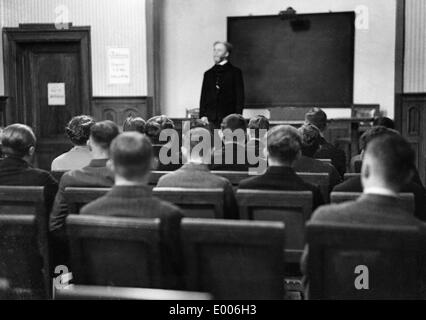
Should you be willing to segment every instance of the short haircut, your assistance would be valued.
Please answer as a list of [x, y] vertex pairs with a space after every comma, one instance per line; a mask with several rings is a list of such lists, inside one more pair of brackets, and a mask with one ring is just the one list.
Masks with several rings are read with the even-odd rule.
[[224, 45], [228, 53], [231, 54], [233, 50], [233, 45], [231, 43], [224, 41], [217, 41], [215, 42], [214, 42], [213, 46], [217, 46], [215, 45], [220, 44]]
[[400, 135], [392, 134], [386, 134], [373, 138], [366, 147], [366, 156], [372, 157], [378, 163], [378, 167], [383, 179], [388, 183], [394, 186], [398, 186], [400, 189], [407, 181], [407, 180], [412, 174], [415, 167], [415, 154], [408, 141]]
[[145, 128], [146, 124], [145, 120], [140, 117], [134, 117], [130, 116], [124, 121], [123, 126], [123, 132], [134, 131], [144, 134], [145, 132]]
[[94, 119], [92, 117], [85, 115], [79, 115], [81, 116], [76, 116], [71, 119], [68, 124], [65, 130], [67, 135], [71, 142], [75, 145], [85, 145], [90, 136], [90, 132], [91, 128], [95, 123]]
[[268, 132], [267, 141], [267, 148], [269, 156], [275, 159], [279, 160], [283, 162], [294, 162], [297, 156], [301, 149], [301, 138], [300, 134], [297, 129], [291, 126], [285, 125], [281, 125], [273, 128]]
[[[186, 132], [186, 133], [183, 138], [185, 142], [189, 139], [191, 139], [189, 142], [190, 152], [192, 152], [193, 148], [197, 146], [200, 142], [202, 142], [205, 137], [210, 137], [210, 132], [208, 129], [200, 127], [196, 127], [198, 128], [193, 128]], [[201, 153], [200, 156], [204, 156]]]
[[190, 127], [191, 129], [196, 128], [204, 128], [210, 130], [210, 128], [209, 123], [200, 119], [199, 119], [194, 118], [190, 119]]
[[312, 158], [318, 150], [320, 146], [321, 138], [321, 134], [319, 130], [316, 126], [310, 124], [306, 124], [304, 125], [298, 129], [301, 135], [302, 147], [301, 145], [302, 154], [305, 156], [310, 157]]
[[114, 165], [115, 172], [126, 179], [131, 180], [145, 176], [150, 171], [153, 157], [153, 150], [151, 142], [147, 136], [137, 132], [125, 132], [116, 137], [112, 142], [110, 148], [110, 157]]
[[1, 139], [2, 151], [4, 155], [9, 156], [14, 156], [22, 158], [28, 154], [30, 148], [36, 146], [36, 139], [35, 135], [33, 131], [29, 126], [22, 124], [13, 124], [8, 126], [2, 131], [1, 135]]
[[239, 129], [246, 131], [247, 127], [246, 121], [242, 115], [238, 114], [232, 114], [225, 117], [222, 121], [221, 128], [222, 130], [229, 129], [232, 131]]
[[315, 126], [321, 131], [324, 131], [327, 126], [327, 116], [325, 112], [321, 109], [315, 107], [308, 111], [305, 116], [305, 120], [306, 122]]
[[160, 143], [159, 140], [160, 134], [162, 130], [167, 129], [174, 129], [174, 125], [173, 121], [166, 116], [164, 115], [159, 115], [161, 116], [156, 116], [151, 118], [146, 122], [145, 131], [146, 135], [150, 138], [152, 143], [156, 144]]
[[110, 146], [111, 142], [117, 137], [119, 133], [119, 129], [117, 125], [113, 122], [109, 120], [98, 122], [91, 127], [91, 131], [90, 135], [93, 141], [103, 149], [107, 150]]
[[394, 135], [398, 135], [400, 134], [396, 131], [391, 129], [389, 129], [383, 126], [377, 126], [369, 129], [361, 135], [360, 139], [359, 144], [361, 150], [365, 150], [369, 142], [375, 138], [386, 134]]
[[387, 117], [376, 117], [373, 122], [373, 126], [381, 126], [385, 127], [389, 129], [395, 129], [395, 124], [393, 120]]
[[259, 115], [250, 119], [249, 123], [248, 124], [248, 129], [257, 130], [263, 129], [268, 130], [269, 130], [270, 126], [269, 120], [264, 116], [260, 115]]

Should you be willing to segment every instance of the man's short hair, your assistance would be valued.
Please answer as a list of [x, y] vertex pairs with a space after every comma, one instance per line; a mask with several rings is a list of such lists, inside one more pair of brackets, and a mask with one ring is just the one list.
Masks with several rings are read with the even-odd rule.
[[111, 142], [117, 137], [119, 133], [119, 129], [117, 125], [113, 122], [109, 120], [98, 122], [91, 127], [91, 131], [90, 135], [92, 139], [97, 145], [106, 150], [109, 149]]
[[373, 140], [373, 139], [382, 135], [388, 134], [389, 135], [398, 135], [400, 134], [396, 131], [391, 129], [389, 129], [383, 126], [376, 126], [369, 129], [362, 134], [360, 138], [359, 145], [361, 150], [365, 150], [369, 142]]
[[221, 128], [222, 130], [229, 129], [232, 131], [239, 129], [246, 131], [247, 127], [246, 121], [242, 115], [238, 114], [232, 114], [225, 117], [222, 121]]
[[313, 158], [315, 154], [318, 150], [320, 146], [321, 138], [321, 134], [319, 130], [316, 126], [310, 124], [306, 124], [304, 125], [298, 129], [301, 135], [302, 143], [301, 149], [303, 155], [309, 157]]
[[395, 129], [395, 124], [393, 120], [387, 117], [376, 117], [373, 122], [373, 126], [381, 126], [385, 127], [389, 129]]
[[324, 131], [327, 126], [327, 116], [325, 112], [321, 109], [316, 107], [308, 111], [305, 116], [305, 120], [306, 122], [315, 126], [321, 131]]
[[[206, 138], [210, 138], [211, 134], [209, 130], [205, 128], [199, 127], [198, 127], [190, 129], [188, 132], [187, 131], [183, 138], [186, 143], [189, 139], [189, 142], [190, 152], [192, 152], [193, 148], [200, 144], [199, 143], [204, 141], [207, 145], [211, 145], [210, 140], [208, 143], [203, 140]], [[201, 157], [204, 154], [200, 154]]]
[[408, 141], [400, 135], [394, 134], [383, 134], [385, 135], [378, 136], [372, 139], [368, 144], [366, 150], [366, 156], [372, 157], [378, 164], [378, 170], [387, 183], [401, 188], [411, 176], [415, 167], [415, 154]]
[[269, 156], [282, 162], [293, 162], [296, 160], [297, 156], [301, 149], [301, 138], [300, 134], [297, 129], [291, 126], [285, 125], [281, 125], [273, 128], [268, 132], [267, 139], [267, 148]]
[[81, 116], [76, 116], [71, 119], [68, 124], [66, 128], [66, 133], [70, 140], [74, 145], [85, 145], [90, 136], [90, 132], [91, 128], [95, 123], [94, 119], [90, 116], [84, 115], [79, 115]]
[[145, 176], [150, 171], [153, 157], [153, 150], [151, 142], [147, 136], [137, 132], [124, 132], [115, 138], [112, 142], [110, 148], [110, 157], [114, 165], [115, 172], [126, 179], [131, 180]]
[[146, 124], [145, 120], [140, 117], [129, 117], [124, 121], [123, 126], [123, 132], [134, 131], [144, 134], [145, 132], [145, 128]]
[[233, 49], [233, 45], [231, 43], [224, 41], [217, 41], [215, 42], [214, 42], [213, 46], [216, 46], [217, 44], [221, 44], [225, 46], [226, 49], [230, 56], [231, 52], [232, 54]]
[[167, 129], [174, 129], [175, 127], [173, 122], [171, 119], [164, 115], [159, 115], [161, 116], [156, 116], [151, 118], [146, 122], [145, 131], [146, 135], [150, 138], [152, 143], [156, 144], [160, 143], [159, 140], [160, 134], [162, 130]]
[[269, 120], [264, 116], [260, 115], [259, 115], [250, 119], [249, 123], [248, 124], [248, 129], [257, 130], [263, 129], [268, 130], [269, 130], [270, 126]]
[[14, 156], [22, 158], [28, 154], [30, 148], [36, 146], [36, 139], [35, 135], [33, 131], [29, 126], [22, 124], [13, 124], [8, 126], [2, 131], [1, 136], [2, 153], [7, 156]]

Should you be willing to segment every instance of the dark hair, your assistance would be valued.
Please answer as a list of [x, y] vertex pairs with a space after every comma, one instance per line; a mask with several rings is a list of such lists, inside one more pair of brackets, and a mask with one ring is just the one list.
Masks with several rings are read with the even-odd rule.
[[221, 128], [222, 130], [229, 129], [232, 131], [239, 129], [246, 131], [247, 127], [247, 125], [246, 121], [242, 115], [238, 114], [232, 114], [225, 117], [222, 121]]
[[408, 141], [400, 135], [392, 134], [386, 134], [374, 138], [368, 143], [366, 151], [366, 156], [370, 156], [376, 160], [379, 164], [381, 173], [386, 182], [394, 186], [401, 188], [407, 181], [413, 172], [415, 165], [415, 154]]
[[94, 142], [102, 148], [105, 149], [109, 149], [111, 143], [113, 139], [117, 137], [119, 133], [119, 129], [117, 125], [113, 122], [109, 120], [98, 122], [91, 127], [91, 131], [90, 135]]
[[121, 134], [112, 141], [110, 149], [110, 158], [112, 159], [116, 173], [126, 179], [131, 180], [142, 177], [147, 174], [150, 170], [153, 157], [153, 150], [151, 142], [147, 136], [137, 132], [126, 132]]
[[92, 117], [85, 115], [81, 115], [72, 118], [65, 129], [66, 133], [68, 137], [74, 145], [85, 145], [90, 135], [90, 128], [96, 123]]
[[[192, 152], [193, 148], [197, 146], [200, 142], [204, 141], [204, 139], [210, 139], [211, 135], [209, 130], [205, 128], [199, 127], [197, 128], [193, 128], [186, 132], [186, 133], [183, 138], [183, 146], [189, 146], [190, 150], [188, 151]], [[204, 156], [205, 155], [201, 152], [200, 151], [200, 156]], [[188, 144], [188, 139], [190, 139]], [[201, 151], [204, 150], [203, 148]]]
[[9, 156], [14, 156], [22, 158], [27, 155], [31, 147], [35, 147], [36, 143], [36, 139], [35, 135], [33, 131], [29, 126], [22, 124], [13, 124], [8, 126], [2, 131], [1, 136], [2, 154]]
[[140, 117], [134, 117], [130, 116], [124, 121], [123, 126], [123, 132], [134, 131], [141, 133], [145, 133], [145, 128], [146, 124], [145, 120]]
[[375, 138], [385, 134], [394, 135], [398, 135], [400, 134], [396, 131], [391, 129], [389, 129], [383, 126], [376, 126], [369, 129], [361, 135], [360, 139], [359, 144], [361, 150], [365, 150], [369, 142]]
[[191, 129], [198, 128], [204, 128], [210, 130], [210, 128], [209, 123], [200, 119], [199, 119], [194, 118], [190, 119], [190, 127]]
[[230, 56], [231, 52], [232, 54], [233, 49], [233, 45], [231, 43], [224, 41], [217, 41], [212, 45], [215, 46], [218, 44], [221, 44], [225, 46], [226, 49]]
[[315, 126], [321, 131], [324, 131], [327, 126], [327, 116], [325, 112], [321, 109], [315, 107], [308, 111], [305, 116], [305, 120], [306, 122]]
[[319, 130], [317, 127], [310, 124], [306, 124], [304, 125], [298, 129], [301, 135], [302, 147], [301, 145], [302, 154], [305, 156], [313, 158], [315, 154], [318, 150], [320, 146], [321, 139], [321, 135]]
[[395, 129], [395, 125], [394, 121], [387, 117], [376, 117], [373, 122], [373, 126], [381, 126], [385, 127], [389, 129]]
[[165, 129], [174, 129], [174, 125], [173, 121], [166, 116], [164, 115], [159, 115], [161, 116], [156, 116], [151, 118], [146, 122], [145, 131], [146, 135], [150, 138], [152, 143], [156, 144], [160, 144], [159, 139], [161, 131]]
[[300, 134], [297, 129], [291, 126], [285, 125], [281, 125], [273, 128], [268, 132], [267, 141], [267, 148], [269, 156], [273, 158], [277, 159], [283, 162], [294, 162], [298, 154], [301, 149], [301, 138]]

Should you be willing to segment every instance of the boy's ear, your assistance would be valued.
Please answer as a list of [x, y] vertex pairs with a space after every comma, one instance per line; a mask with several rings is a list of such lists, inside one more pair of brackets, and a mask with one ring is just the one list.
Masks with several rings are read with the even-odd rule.
[[35, 152], [35, 148], [36, 147], [32, 146], [28, 149], [28, 154], [29, 156], [33, 156]]
[[110, 159], [109, 159], [106, 164], [107, 168], [108, 168], [112, 171], [114, 172], [115, 171], [115, 167], [113, 161]]

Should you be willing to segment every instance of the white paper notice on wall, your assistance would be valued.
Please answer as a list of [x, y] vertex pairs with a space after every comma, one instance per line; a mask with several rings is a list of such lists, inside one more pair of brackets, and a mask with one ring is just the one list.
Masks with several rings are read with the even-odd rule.
[[48, 105], [51, 106], [65, 106], [65, 83], [48, 83]]
[[130, 48], [115, 48], [109, 47], [107, 54], [108, 58], [109, 78], [109, 84], [130, 84]]

